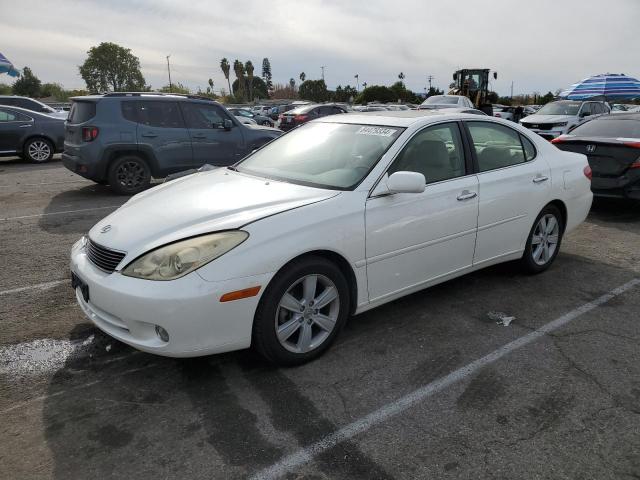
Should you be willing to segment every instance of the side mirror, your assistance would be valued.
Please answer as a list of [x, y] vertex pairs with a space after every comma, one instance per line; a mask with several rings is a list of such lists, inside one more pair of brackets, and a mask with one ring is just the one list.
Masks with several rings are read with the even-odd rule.
[[390, 175], [386, 183], [390, 193], [421, 193], [425, 190], [426, 182], [424, 175], [417, 172], [399, 171]]
[[233, 122], [229, 119], [225, 119], [223, 123], [223, 128], [227, 131], [231, 130], [231, 129], [233, 126]]
[[580, 112], [579, 117], [582, 118], [586, 117], [590, 115], [589, 112], [585, 111], [581, 111], [583, 112]]

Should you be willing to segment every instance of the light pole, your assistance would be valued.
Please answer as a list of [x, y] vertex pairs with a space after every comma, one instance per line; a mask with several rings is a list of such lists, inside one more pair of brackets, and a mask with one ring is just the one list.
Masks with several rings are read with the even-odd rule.
[[166, 57], [167, 61], [168, 72], [169, 82], [169, 86], [170, 94], [172, 91], [172, 85], [170, 68], [170, 64], [169, 60], [171, 55], [167, 55]]
[[324, 71], [326, 67], [327, 66], [321, 66], [321, 70], [322, 72], [321, 74], [323, 82], [325, 78], [324, 75]]
[[353, 77], [356, 79], [357, 83], [357, 87], [356, 89], [358, 93], [359, 91], [359, 74], [357, 74]]

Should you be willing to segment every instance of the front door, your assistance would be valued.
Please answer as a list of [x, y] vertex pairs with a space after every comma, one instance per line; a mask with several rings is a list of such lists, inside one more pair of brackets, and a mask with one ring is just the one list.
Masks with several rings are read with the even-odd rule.
[[[192, 141], [195, 162], [198, 167], [206, 163], [218, 166], [227, 166], [235, 163], [247, 154], [242, 128], [220, 107], [211, 103], [185, 102], [182, 107]], [[231, 128], [225, 129], [225, 120], [231, 121]]]
[[26, 115], [10, 109], [0, 108], [0, 153], [16, 152], [22, 145], [22, 138], [26, 137], [26, 130], [33, 130], [33, 120]]
[[369, 296], [371, 301], [379, 300], [422, 285], [466, 268], [472, 265], [478, 214], [478, 179], [470, 171], [466, 162], [459, 126], [455, 121], [425, 128], [412, 137], [388, 170], [388, 176], [397, 171], [412, 171], [422, 173], [427, 181], [425, 191], [421, 193], [407, 193], [375, 196], [368, 199], [366, 205], [366, 249]]

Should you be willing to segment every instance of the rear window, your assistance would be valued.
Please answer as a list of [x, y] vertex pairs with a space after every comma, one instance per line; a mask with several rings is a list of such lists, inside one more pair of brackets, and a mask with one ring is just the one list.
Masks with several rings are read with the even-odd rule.
[[604, 119], [600, 120], [593, 120], [579, 126], [571, 131], [571, 135], [593, 137], [616, 138], [640, 138], [640, 120], [630, 119]]
[[151, 127], [168, 128], [184, 128], [184, 124], [178, 106], [177, 102], [161, 101], [153, 101], [124, 101], [120, 104], [123, 117], [130, 121], [146, 125]]
[[78, 124], [83, 123], [89, 120], [95, 116], [96, 112], [96, 105], [94, 102], [78, 101], [74, 101], [72, 105], [67, 119], [69, 123], [74, 124]]

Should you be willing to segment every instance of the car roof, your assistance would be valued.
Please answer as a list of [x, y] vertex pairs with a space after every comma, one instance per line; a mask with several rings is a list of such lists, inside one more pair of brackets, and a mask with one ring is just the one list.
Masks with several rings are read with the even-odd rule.
[[630, 120], [640, 121], [640, 112], [627, 112], [623, 113], [619, 113], [614, 115], [603, 115], [597, 117], [590, 121], [596, 120], [601, 121]]
[[[493, 121], [494, 117], [482, 116], [476, 114], [441, 111], [437, 110], [413, 110], [391, 111], [386, 111], [364, 112], [356, 112], [325, 117], [314, 121], [320, 122], [343, 123], [374, 125], [381, 125], [397, 127], [408, 127], [416, 123], [427, 124], [442, 120], [456, 120], [465, 119], [478, 120], [480, 119]], [[495, 121], [500, 122], [497, 118]]]
[[104, 94], [99, 94], [80, 96], [70, 98], [71, 101], [100, 101], [106, 99], [113, 99], [117, 100], [122, 99], [140, 99], [158, 101], [204, 101], [220, 105], [219, 103], [210, 98], [197, 95], [192, 95], [156, 92], [111, 92]]

